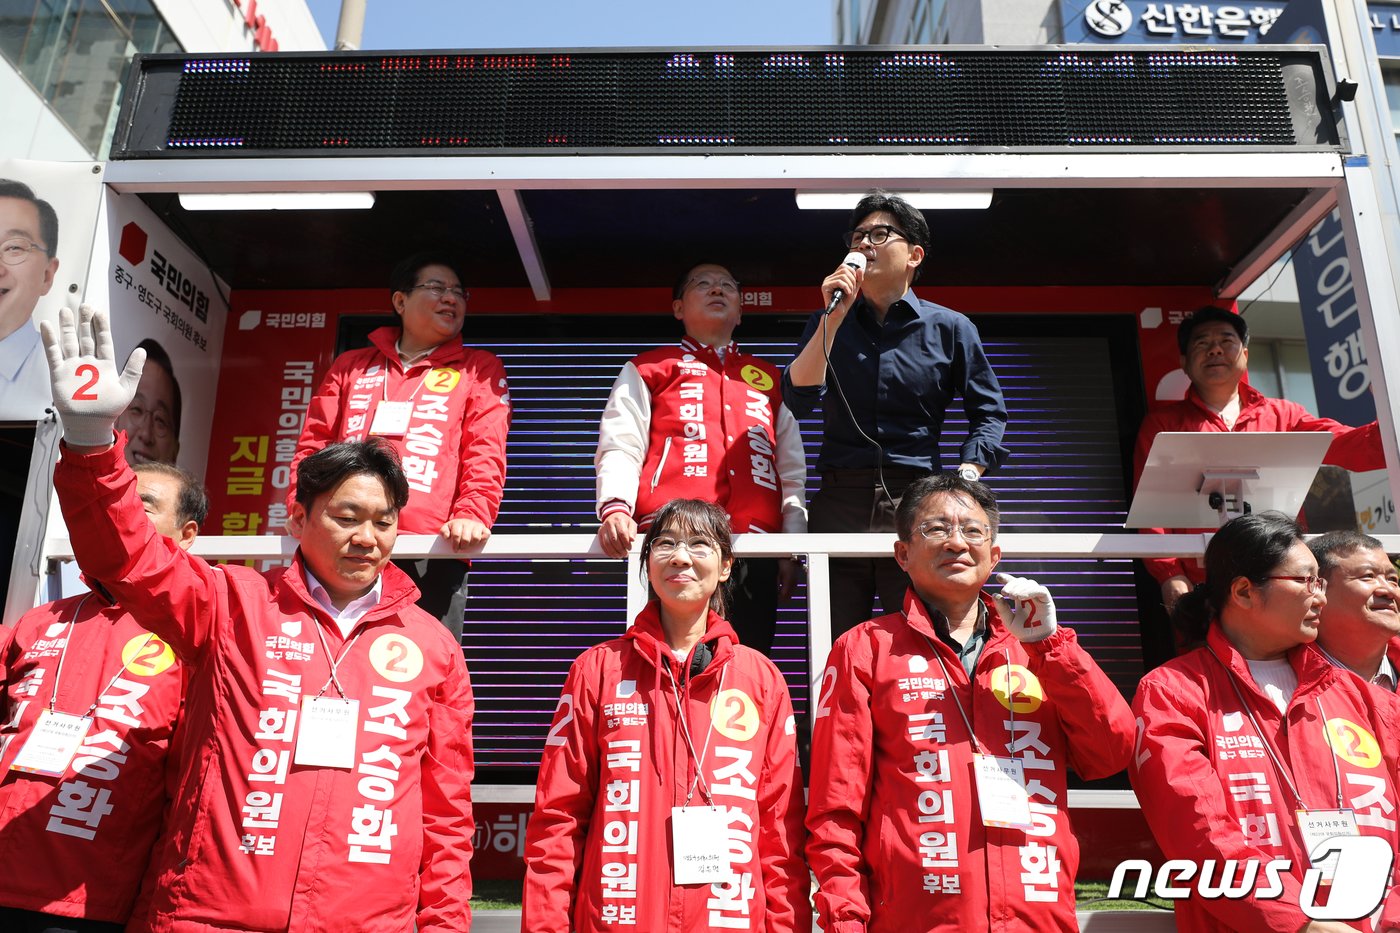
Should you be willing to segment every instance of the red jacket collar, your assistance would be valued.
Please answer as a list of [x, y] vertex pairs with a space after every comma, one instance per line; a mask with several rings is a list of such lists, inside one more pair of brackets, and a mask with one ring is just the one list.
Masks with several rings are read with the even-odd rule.
[[[1240, 399], [1240, 415], [1259, 406], [1264, 403], [1266, 397], [1246, 381], [1242, 380], [1237, 388]], [[1220, 414], [1206, 404], [1193, 384], [1187, 390], [1186, 400], [1211, 417], [1220, 418]]]
[[[708, 354], [718, 359], [717, 348], [700, 344], [687, 335], [680, 341], [680, 347], [688, 352], [703, 354]], [[731, 354], [739, 353], [738, 344], [732, 340], [722, 348], [725, 350], [725, 360], [729, 359]]]
[[[638, 615], [623, 637], [632, 641], [636, 650], [660, 669], [669, 663], [673, 656], [661, 626], [658, 601], [652, 599]], [[711, 643], [715, 655], [712, 664], [722, 664], [732, 656], [734, 644], [738, 642], [737, 635], [727, 621], [712, 610], [710, 610], [706, 630], [699, 643]]]
[[[369, 336], [370, 343], [395, 365], [403, 369], [396, 345], [401, 333], [401, 328], [390, 326], [377, 328]], [[418, 366], [428, 363], [434, 365], [445, 364], [459, 361], [465, 357], [465, 348], [459, 339], [449, 341], [438, 347], [423, 359], [413, 365]]]
[[[390, 561], [382, 570], [382, 588], [380, 602], [364, 616], [364, 620], [373, 621], [384, 619], [401, 624], [396, 617], [399, 612], [418, 601], [420, 592], [410, 577]], [[305, 566], [302, 551], [298, 548], [289, 567], [270, 572], [275, 591], [288, 592], [315, 615], [327, 616], [325, 611], [310, 594], [305, 581]]]
[[[1286, 656], [1298, 677], [1298, 687], [1293, 699], [1325, 689], [1337, 677], [1336, 670], [1312, 644], [1304, 644], [1291, 649]], [[1246, 660], [1225, 635], [1219, 623], [1215, 621], [1208, 628], [1206, 640], [1207, 646], [1244, 686], [1244, 690], [1263, 696], [1262, 691], [1256, 686]]]
[[[911, 585], [906, 591], [904, 599], [903, 614], [907, 622], [917, 631], [934, 640], [940, 640], [933, 623], [933, 619], [930, 611]], [[979, 590], [979, 598], [985, 609], [988, 628], [988, 645], [1006, 632], [1005, 631], [991, 594], [984, 590]]]

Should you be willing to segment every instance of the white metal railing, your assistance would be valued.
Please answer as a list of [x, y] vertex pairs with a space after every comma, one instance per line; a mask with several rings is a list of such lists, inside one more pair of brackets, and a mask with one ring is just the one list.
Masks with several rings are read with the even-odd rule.
[[[740, 557], [805, 557], [807, 562], [809, 687], [816, 692], [830, 647], [830, 557], [884, 557], [892, 555], [894, 533], [875, 534], [743, 534], [735, 536], [735, 554]], [[997, 536], [1003, 560], [1061, 558], [1120, 560], [1139, 558], [1200, 558], [1212, 535], [1208, 533], [1146, 534], [1114, 533], [1026, 534], [1009, 533]], [[594, 534], [495, 534], [483, 543], [457, 553], [437, 535], [399, 535], [393, 551], [396, 558], [549, 559], [609, 559], [598, 546]], [[290, 560], [297, 546], [297, 540], [283, 536], [201, 536], [191, 551], [213, 560]], [[634, 618], [644, 604], [647, 590], [641, 576], [639, 542], [627, 559], [627, 620]], [[44, 553], [51, 559], [72, 559], [71, 542], [64, 536], [45, 540]], [[1388, 553], [1400, 553], [1400, 534], [1379, 537]]]
[[[876, 534], [743, 534], [734, 537], [735, 555], [741, 557], [805, 557], [807, 562], [809, 687], [815, 697], [830, 648], [830, 557], [884, 557], [892, 555], [894, 533]], [[1149, 535], [1128, 533], [1023, 534], [1009, 533], [997, 536], [1003, 558], [1123, 560], [1138, 558], [1200, 558], [1211, 537], [1210, 533]], [[612, 560], [599, 549], [594, 533], [522, 534], [494, 534], [483, 543], [457, 553], [437, 535], [399, 535], [394, 548], [395, 558], [549, 559], [583, 559]], [[293, 557], [298, 541], [286, 536], [202, 536], [196, 540], [191, 552], [212, 560], [284, 560]], [[1070, 807], [1135, 809], [1139, 806], [1132, 791], [1085, 790], [1070, 792]], [[635, 616], [646, 602], [646, 587], [641, 576], [639, 540], [627, 559], [628, 621]], [[474, 788], [475, 798], [484, 802], [522, 802], [533, 797], [532, 785], [480, 785]], [[67, 537], [52, 537], [43, 542], [45, 554], [52, 560], [72, 560], [73, 552]], [[1400, 553], [1400, 535], [1377, 536], [1389, 554]]]

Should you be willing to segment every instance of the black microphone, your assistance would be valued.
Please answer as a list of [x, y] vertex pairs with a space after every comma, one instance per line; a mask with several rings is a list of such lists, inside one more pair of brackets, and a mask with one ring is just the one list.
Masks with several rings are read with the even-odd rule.
[[[859, 272], [863, 272], [868, 264], [864, 253], [853, 250], [845, 257], [843, 264]], [[834, 291], [832, 299], [824, 313], [828, 315], [844, 300], [845, 296], [842, 289], [838, 288]]]

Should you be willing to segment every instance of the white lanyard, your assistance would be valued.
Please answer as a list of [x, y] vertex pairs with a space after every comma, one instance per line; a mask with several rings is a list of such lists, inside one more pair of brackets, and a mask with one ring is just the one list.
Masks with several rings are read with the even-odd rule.
[[[412, 402], [424, 384], [428, 375], [433, 371], [434, 367], [430, 365], [419, 379], [418, 383], [403, 401]], [[386, 365], [385, 369], [384, 378], [381, 383], [381, 401], [389, 401], [387, 387], [391, 368]], [[407, 364], [400, 360], [406, 375], [408, 371], [415, 366], [426, 361], [431, 356], [433, 350], [424, 356], [419, 358], [412, 364]]]
[[[927, 635], [920, 632], [940, 668], [967, 731], [975, 754], [982, 755], [983, 751], [974, 733], [968, 716], [957, 694], [945, 664], [934, 643]], [[1007, 750], [1010, 754], [1010, 744], [1015, 742], [1014, 719], [1015, 714], [1013, 698], [1011, 694], [1011, 662], [1009, 650], [1004, 648], [1006, 659], [1006, 679], [1008, 694], [1007, 705], [1010, 712], [1010, 739]], [[984, 624], [984, 617], [979, 609], [978, 625]], [[975, 675], [969, 674], [970, 685], [975, 679]], [[905, 621], [909, 622], [908, 614], [902, 611]], [[978, 633], [975, 627], [971, 637], [976, 637]]]
[[[688, 751], [696, 766], [696, 779], [692, 781], [684, 805], [688, 807], [698, 784], [702, 789], [705, 802], [713, 807], [713, 799], [708, 783], [704, 781], [703, 764], [709, 748], [714, 729], [714, 715], [710, 717], [710, 723], [701, 753], [697, 756], [694, 746], [675, 676], [668, 662], [666, 669], [677, 705], [677, 716]], [[716, 693], [716, 698], [722, 694], [723, 686], [727, 672], [728, 661], [721, 668], [719, 683]]]
[[[61, 648], [55, 673], [48, 707], [50, 711], [56, 711], [56, 697], [58, 692], [64, 660], [75, 623], [83, 607], [93, 593], [89, 592], [77, 604], [64, 632], [64, 642]], [[91, 717], [98, 707], [102, 698], [121, 676], [125, 668], [125, 662], [101, 690], [97, 692], [97, 697], [82, 716]], [[154, 635], [147, 631], [145, 639], [131, 657], [138, 657]]]
[[954, 685], [944, 662], [931, 639], [921, 633], [929, 646], [932, 654], [939, 665], [952, 697], [964, 724], [975, 754], [983, 754], [979, 741], [973, 731], [969, 718], [958, 696]]
[[1344, 808], [1344, 802], [1342, 788], [1342, 781], [1337, 750], [1333, 743], [1329, 720], [1322, 705], [1320, 697], [1315, 698], [1322, 721], [1323, 732], [1329, 748], [1333, 754], [1334, 776], [1336, 787], [1337, 806], [1339, 810]]
[[330, 668], [330, 675], [327, 681], [316, 695], [318, 698], [324, 695], [327, 688], [333, 684], [342, 699], [348, 698], [339, 681], [337, 674], [339, 665], [346, 657], [363, 630], [356, 631], [353, 637], [345, 643], [338, 656], [332, 657], [329, 647], [320, 623], [313, 618], [311, 623], [314, 625]]

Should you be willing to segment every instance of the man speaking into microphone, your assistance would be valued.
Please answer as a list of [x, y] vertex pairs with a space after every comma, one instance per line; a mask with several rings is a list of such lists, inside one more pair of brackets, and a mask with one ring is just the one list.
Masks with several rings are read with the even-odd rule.
[[[868, 193], [853, 210], [845, 244], [852, 253], [822, 283], [823, 308], [808, 321], [796, 356], [783, 375], [783, 400], [797, 417], [810, 416], [820, 403], [825, 427], [817, 467], [822, 483], [810, 503], [809, 532], [894, 532], [894, 513], [903, 491], [918, 478], [943, 469], [937, 449], [946, 411], [956, 396], [962, 398], [970, 430], [961, 447], [959, 472], [971, 481], [1005, 460], [1008, 452], [1002, 445], [1007, 416], [1001, 389], [987, 359], [975, 326], [966, 316], [917, 297], [911, 288], [931, 247], [928, 226], [921, 212], [899, 197], [879, 190]], [[832, 639], [870, 617], [877, 592], [884, 612], [899, 611], [908, 581], [893, 559], [833, 559], [832, 578], [842, 583], [831, 592]]]

